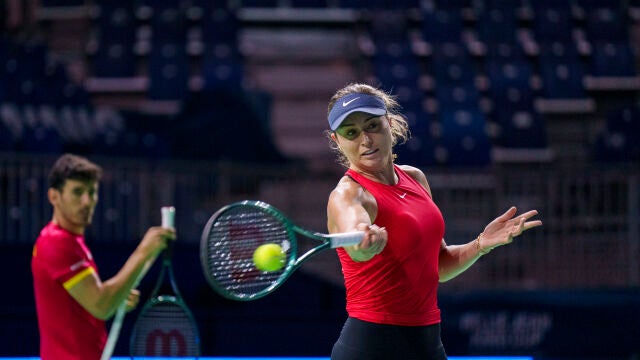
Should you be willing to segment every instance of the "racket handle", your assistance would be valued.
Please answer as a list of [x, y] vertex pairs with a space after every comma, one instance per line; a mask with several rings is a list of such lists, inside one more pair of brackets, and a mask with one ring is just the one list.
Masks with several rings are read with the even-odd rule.
[[[114, 317], [102, 355], [100, 360], [110, 360], [120, 333], [126, 312], [127, 303], [126, 298], [119, 306]], [[175, 208], [172, 206], [166, 206], [161, 208], [161, 227], [174, 228], [175, 220]], [[144, 265], [142, 270], [136, 278], [132, 288], [136, 288], [147, 273], [153, 262], [153, 260], [148, 260]]]
[[[100, 360], [110, 360], [120, 333], [126, 311], [127, 303], [126, 298], [119, 306], [114, 317], [103, 352], [101, 356]], [[152, 264], [152, 261], [146, 261], [143, 268], [139, 274], [134, 283], [133, 288], [137, 287], [144, 276], [145, 276]]]
[[102, 354], [100, 360], [110, 360], [114, 350], [123, 322], [126, 311], [126, 301], [123, 301], [118, 308], [111, 326], [107, 340]]
[[326, 236], [330, 238], [330, 244], [331, 248], [335, 248], [347, 246], [355, 245], [361, 242], [364, 236], [364, 231], [352, 231], [354, 232], [336, 233], [328, 235]]
[[175, 208], [172, 206], [163, 206], [161, 209], [161, 220], [162, 218], [161, 225], [162, 227], [171, 228], [175, 228]]

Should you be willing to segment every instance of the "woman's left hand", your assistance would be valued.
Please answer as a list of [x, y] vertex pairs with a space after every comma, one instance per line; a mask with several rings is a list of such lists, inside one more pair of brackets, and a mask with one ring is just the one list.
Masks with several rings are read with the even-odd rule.
[[483, 233], [479, 236], [478, 241], [480, 252], [484, 254], [499, 246], [511, 243], [513, 239], [521, 234], [525, 231], [542, 225], [542, 221], [538, 220], [528, 221], [529, 219], [538, 214], [538, 210], [530, 210], [516, 217], [517, 208], [513, 206], [503, 214], [495, 219], [485, 227]]

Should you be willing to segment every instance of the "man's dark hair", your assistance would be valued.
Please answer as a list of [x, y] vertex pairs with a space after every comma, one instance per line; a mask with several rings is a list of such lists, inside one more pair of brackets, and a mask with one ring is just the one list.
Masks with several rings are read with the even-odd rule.
[[64, 154], [55, 162], [50, 171], [48, 179], [49, 188], [54, 188], [61, 191], [63, 188], [66, 180], [69, 179], [86, 182], [87, 181], [99, 181], [102, 175], [102, 168], [98, 165], [81, 156], [70, 154]]

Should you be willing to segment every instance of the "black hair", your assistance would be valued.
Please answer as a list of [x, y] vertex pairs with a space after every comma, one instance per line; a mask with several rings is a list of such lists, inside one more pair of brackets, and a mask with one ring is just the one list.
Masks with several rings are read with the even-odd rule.
[[98, 165], [81, 156], [70, 154], [65, 154], [56, 160], [49, 173], [48, 180], [48, 187], [62, 191], [66, 180], [69, 179], [81, 181], [99, 181], [102, 175], [102, 168]]

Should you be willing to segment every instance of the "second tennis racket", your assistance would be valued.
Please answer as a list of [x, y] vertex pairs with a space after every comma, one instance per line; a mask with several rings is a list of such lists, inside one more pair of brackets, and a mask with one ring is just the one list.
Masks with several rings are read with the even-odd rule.
[[[182, 357], [200, 356], [200, 340], [198, 328], [195, 319], [183, 299], [177, 286], [173, 271], [172, 260], [173, 241], [168, 244], [163, 254], [163, 261], [159, 276], [149, 300], [145, 304], [136, 320], [132, 331], [130, 347], [130, 352], [133, 357], [167, 356]], [[172, 213], [168, 218], [173, 219], [174, 208], [168, 207], [162, 210]], [[173, 227], [173, 220], [168, 224], [162, 226]]]

